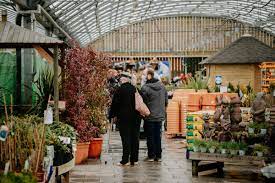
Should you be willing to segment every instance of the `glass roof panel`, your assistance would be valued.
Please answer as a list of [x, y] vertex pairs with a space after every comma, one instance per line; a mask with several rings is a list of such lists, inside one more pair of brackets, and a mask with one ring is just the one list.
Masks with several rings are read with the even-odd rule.
[[[190, 16], [194, 15], [213, 16], [217, 16], [235, 19], [243, 22], [250, 23], [254, 26], [258, 26], [275, 33], [275, 0], [170, 0], [168, 1], [162, 0], [82, 0], [39, 0], [44, 1], [43, 6], [47, 11], [51, 13], [56, 20], [61, 26], [65, 26], [67, 31], [83, 44], [96, 39], [104, 33], [109, 32], [122, 26], [147, 19], [170, 15], [186, 15]], [[15, 21], [16, 12], [11, 6], [4, 4], [12, 0], [0, 0], [0, 10], [6, 8], [9, 14], [9, 19]]]

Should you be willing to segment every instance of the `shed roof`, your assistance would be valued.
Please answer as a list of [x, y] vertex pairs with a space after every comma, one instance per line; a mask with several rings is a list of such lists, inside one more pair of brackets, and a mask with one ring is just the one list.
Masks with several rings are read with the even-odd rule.
[[213, 56], [206, 59], [201, 62], [200, 64], [256, 64], [261, 63], [267, 61], [275, 61], [275, 49], [272, 48], [255, 38], [250, 35], [244, 35], [223, 49], [218, 52]]
[[4, 48], [14, 47], [12, 48], [21, 47], [31, 47], [34, 45], [48, 46], [49, 47], [55, 45], [63, 44], [63, 41], [53, 38], [44, 35], [30, 30], [16, 25], [12, 23], [8, 22], [2, 22], [4, 21], [0, 22], [0, 47], [6, 47]]

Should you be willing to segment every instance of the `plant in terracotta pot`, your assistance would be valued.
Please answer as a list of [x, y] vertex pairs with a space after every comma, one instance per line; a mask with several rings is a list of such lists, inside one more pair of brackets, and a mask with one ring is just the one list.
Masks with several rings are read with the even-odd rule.
[[83, 48], [75, 47], [67, 51], [66, 58], [67, 67], [66, 70], [65, 90], [67, 105], [67, 121], [77, 130], [77, 140], [76, 163], [80, 163], [88, 158], [89, 146], [94, 137], [95, 126], [99, 128], [98, 124], [102, 125], [104, 122], [98, 116], [102, 117], [108, 103], [108, 96], [105, 91], [105, 87], [107, 82], [107, 73], [110, 61], [110, 58], [101, 53], [96, 52], [90, 47]]

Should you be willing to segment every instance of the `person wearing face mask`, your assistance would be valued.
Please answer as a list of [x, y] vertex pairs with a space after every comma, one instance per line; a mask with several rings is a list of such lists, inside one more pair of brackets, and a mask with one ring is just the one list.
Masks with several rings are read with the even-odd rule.
[[136, 89], [131, 83], [131, 77], [130, 73], [122, 72], [120, 80], [120, 86], [114, 95], [111, 106], [111, 114], [112, 118], [117, 118], [117, 123], [121, 138], [122, 142], [123, 149], [123, 153], [122, 160], [117, 164], [121, 166], [133, 165], [137, 165], [138, 163], [139, 140], [140, 122], [138, 115], [138, 113], [135, 108], [135, 95]]
[[163, 84], [158, 80], [154, 78], [154, 70], [152, 69], [148, 69], [147, 74], [147, 79], [146, 84], [142, 87], [141, 92], [145, 105], [146, 104], [150, 111], [150, 115], [147, 117], [145, 117], [145, 123], [144, 121], [145, 128], [145, 132], [147, 139], [148, 156], [147, 160], [151, 162], [156, 161], [160, 162], [162, 157], [161, 138], [161, 131], [162, 123], [165, 119], [166, 113], [166, 107], [168, 103], [168, 99], [167, 92]]

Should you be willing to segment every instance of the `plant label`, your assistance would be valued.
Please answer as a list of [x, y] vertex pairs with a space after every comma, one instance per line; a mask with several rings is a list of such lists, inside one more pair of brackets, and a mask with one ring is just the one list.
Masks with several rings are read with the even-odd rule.
[[2, 125], [0, 129], [0, 140], [2, 141], [6, 141], [8, 135], [9, 129], [6, 125]]
[[59, 136], [59, 138], [63, 143], [64, 144], [70, 144], [71, 140], [71, 138], [67, 137]]
[[5, 164], [4, 175], [7, 175], [9, 170], [10, 162], [9, 161]]
[[24, 164], [24, 170], [29, 170], [29, 160], [26, 160]]
[[44, 124], [52, 124], [53, 122], [53, 112], [52, 107], [48, 107], [44, 112]]

